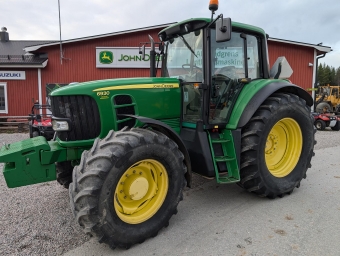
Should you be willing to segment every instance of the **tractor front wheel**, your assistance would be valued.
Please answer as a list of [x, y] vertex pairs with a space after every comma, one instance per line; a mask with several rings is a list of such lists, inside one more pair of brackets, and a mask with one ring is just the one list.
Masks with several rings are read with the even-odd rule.
[[97, 236], [100, 242], [108, 243], [112, 249], [113, 247], [128, 248], [134, 244], [141, 243], [147, 238], [156, 236], [160, 229], [167, 226], [172, 215], [177, 213], [177, 205], [183, 198], [183, 189], [185, 185], [185, 177], [186, 168], [183, 162], [184, 158], [182, 154], [175, 143], [163, 134], [152, 130], [134, 128], [117, 132], [111, 131], [103, 140], [97, 139], [90, 151], [84, 151], [81, 160], [80, 165], [75, 167], [73, 174], [73, 181], [70, 185], [69, 190], [71, 206], [77, 221], [85, 232]]
[[311, 166], [310, 162], [313, 155], [314, 143], [315, 145], [314, 136], [316, 130], [313, 124], [313, 118], [308, 107], [304, 100], [293, 94], [277, 93], [269, 97], [265, 101], [258, 109], [248, 123], [242, 129], [242, 135], [241, 164], [240, 173], [241, 177], [240, 186], [260, 196], [270, 198], [281, 197], [285, 194], [291, 193], [295, 187], [299, 187], [301, 179], [306, 177], [306, 171]]

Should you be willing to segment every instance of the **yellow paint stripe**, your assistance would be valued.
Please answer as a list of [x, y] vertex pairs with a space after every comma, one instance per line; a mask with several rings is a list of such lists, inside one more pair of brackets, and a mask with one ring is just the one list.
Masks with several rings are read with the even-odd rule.
[[134, 89], [166, 89], [179, 88], [179, 84], [169, 83], [161, 83], [159, 84], [142, 84], [130, 85], [112, 86], [101, 88], [100, 88], [93, 90], [95, 92], [100, 91], [115, 90]]

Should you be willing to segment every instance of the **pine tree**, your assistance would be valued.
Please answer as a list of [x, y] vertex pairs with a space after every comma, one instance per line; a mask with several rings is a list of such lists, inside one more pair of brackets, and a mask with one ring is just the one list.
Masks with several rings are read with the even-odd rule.
[[338, 67], [336, 71], [335, 78], [335, 85], [336, 85], [340, 86], [340, 67]]

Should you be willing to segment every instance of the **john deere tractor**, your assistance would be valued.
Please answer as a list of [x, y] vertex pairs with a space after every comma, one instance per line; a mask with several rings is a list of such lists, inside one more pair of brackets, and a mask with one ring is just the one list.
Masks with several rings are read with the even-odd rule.
[[[177, 205], [183, 198], [183, 188], [192, 184], [192, 171], [208, 178], [215, 178], [217, 183], [235, 183], [252, 193], [269, 198], [281, 197], [292, 192], [306, 176], [313, 154], [315, 130], [310, 108], [313, 103], [312, 97], [303, 89], [282, 78], [284, 64], [269, 71], [266, 33], [260, 28], [235, 22], [220, 15], [214, 18], [214, 13], [218, 7], [218, 1], [212, 0], [208, 8], [212, 11], [211, 18], [194, 18], [177, 23], [159, 32], [160, 43], [151, 42], [151, 77], [101, 80], [74, 84], [56, 90], [51, 93], [51, 103], [53, 128], [56, 132], [55, 140], [47, 142], [44, 137], [38, 137], [3, 146], [0, 152], [0, 162], [6, 163], [3, 172], [9, 188], [56, 180], [69, 189], [70, 204], [76, 220], [85, 232], [97, 236], [99, 241], [114, 247], [127, 248], [150, 237], [156, 236], [160, 229], [167, 226], [172, 215], [177, 213]], [[156, 58], [161, 60], [161, 70], [157, 78], [155, 63]]]

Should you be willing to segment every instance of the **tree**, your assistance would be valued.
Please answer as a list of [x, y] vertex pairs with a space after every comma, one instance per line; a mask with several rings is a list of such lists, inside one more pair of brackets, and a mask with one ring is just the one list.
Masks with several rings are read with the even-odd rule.
[[340, 85], [340, 68], [339, 66], [336, 70], [334, 67], [324, 64], [326, 63], [321, 64], [321, 62], [318, 67], [317, 74], [317, 83], [319, 86], [323, 86], [328, 84], [333, 85]]
[[340, 67], [338, 67], [336, 71], [335, 80], [336, 84], [335, 82], [336, 85], [340, 86]]

